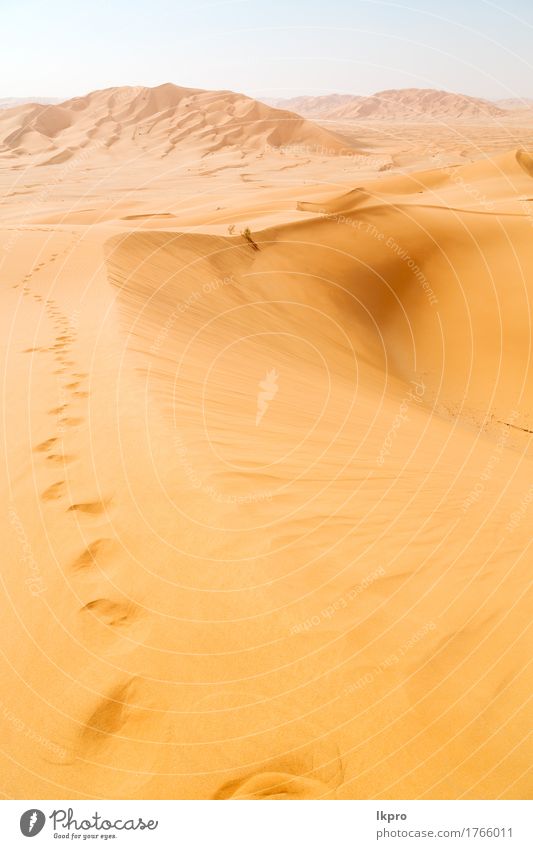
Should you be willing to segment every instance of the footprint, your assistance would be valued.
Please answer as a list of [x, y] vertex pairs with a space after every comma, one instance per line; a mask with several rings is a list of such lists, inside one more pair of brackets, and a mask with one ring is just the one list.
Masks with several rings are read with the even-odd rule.
[[67, 389], [73, 390], [78, 388], [80, 384], [80, 382], [78, 381], [73, 381], [75, 382], [71, 382], [65, 385]]
[[46, 452], [56, 444], [58, 440], [57, 438], [51, 438], [47, 440], [34, 447], [34, 452]]
[[82, 502], [73, 504], [68, 509], [68, 511], [76, 511], [94, 515], [97, 515], [106, 512], [110, 499], [102, 501]]
[[65, 410], [67, 405], [63, 405], [56, 407], [49, 410], [48, 413], [49, 415], [53, 415], [55, 416], [60, 414]]
[[136, 679], [132, 679], [128, 683], [113, 688], [106, 697], [101, 698], [97, 707], [87, 719], [80, 737], [82, 751], [87, 745], [105, 743], [105, 738], [116, 734], [126, 722], [130, 714], [130, 707], [128, 703], [132, 697], [131, 688]]
[[256, 799], [319, 799], [332, 798], [334, 794], [333, 788], [329, 787], [321, 781], [308, 777], [273, 771], [271, 772], [260, 772], [245, 779], [232, 782], [222, 786], [214, 795], [214, 799]]
[[119, 546], [112, 538], [100, 538], [90, 543], [87, 547], [76, 559], [72, 564], [70, 568], [74, 571], [80, 571], [95, 566], [100, 566], [102, 559], [109, 557], [118, 551]]
[[[61, 761], [55, 755], [54, 762], [64, 764], [87, 761], [101, 761], [102, 756], [107, 756], [107, 762], [117, 761], [117, 745], [121, 751], [125, 740], [130, 742], [138, 740], [142, 728], [142, 739], [151, 739], [150, 728], [153, 718], [153, 709], [145, 705], [146, 684], [136, 676], [122, 676], [120, 680], [110, 686], [106, 679], [94, 674], [93, 670], [84, 670], [77, 684], [64, 694], [64, 703], [72, 706], [77, 715], [68, 724], [63, 720], [60, 733], [56, 737], [62, 756]], [[146, 754], [144, 750], [139, 763], [146, 767]], [[80, 685], [86, 693], [82, 701], [80, 697]], [[134, 783], [137, 787], [138, 779], [135, 774]], [[82, 706], [83, 714], [78, 710]]]
[[100, 598], [92, 601], [87, 604], [81, 609], [80, 613], [90, 613], [107, 625], [114, 627], [120, 627], [128, 624], [135, 619], [135, 605], [130, 602], [123, 603], [115, 602], [109, 599]]
[[65, 493], [65, 481], [59, 481], [47, 488], [41, 495], [41, 499], [45, 501], [57, 500], [61, 498]]
[[64, 417], [59, 419], [59, 423], [68, 427], [75, 427], [84, 423], [84, 419], [80, 417]]
[[81, 398], [85, 398], [89, 397], [89, 393], [87, 392], [85, 392], [77, 391], [73, 393], [75, 397]]
[[76, 455], [60, 454], [48, 454], [46, 458], [48, 462], [52, 463], [56, 465], [64, 465], [68, 464], [72, 462], [76, 459]]

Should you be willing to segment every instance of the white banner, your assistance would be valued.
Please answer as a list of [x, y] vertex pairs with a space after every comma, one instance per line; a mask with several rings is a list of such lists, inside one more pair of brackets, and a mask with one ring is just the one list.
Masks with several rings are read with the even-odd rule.
[[532, 812], [530, 803], [517, 801], [398, 801], [384, 802], [362, 801], [273, 801], [267, 804], [257, 801], [12, 801], [0, 801], [1, 845], [7, 849], [17, 846], [47, 847], [68, 844], [128, 847], [182, 847], [186, 849], [305, 849], [363, 849], [371, 846], [445, 849], [449, 847], [499, 847], [513, 849], [531, 849], [533, 845]]

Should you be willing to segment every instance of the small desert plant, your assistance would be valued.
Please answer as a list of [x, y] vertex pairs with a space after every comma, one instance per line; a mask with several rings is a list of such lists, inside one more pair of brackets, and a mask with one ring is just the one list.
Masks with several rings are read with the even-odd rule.
[[259, 247], [253, 238], [249, 227], [247, 227], [242, 231], [241, 235], [244, 237], [254, 250], [259, 251]]
[[235, 231], [235, 224], [232, 224], [228, 226], [228, 231], [229, 235], [233, 235]]

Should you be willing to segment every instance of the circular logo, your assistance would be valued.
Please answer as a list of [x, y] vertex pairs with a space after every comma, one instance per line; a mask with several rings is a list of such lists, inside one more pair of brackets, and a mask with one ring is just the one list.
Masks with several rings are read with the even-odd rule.
[[46, 818], [44, 813], [37, 809], [30, 809], [23, 813], [20, 819], [20, 829], [23, 835], [28, 837], [32, 837], [38, 834], [43, 828], [45, 824]]

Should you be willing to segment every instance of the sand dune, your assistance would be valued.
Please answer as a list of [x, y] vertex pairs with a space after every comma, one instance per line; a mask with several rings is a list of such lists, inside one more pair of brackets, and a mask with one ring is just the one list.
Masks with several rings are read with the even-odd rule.
[[5, 110], [0, 116], [0, 154], [21, 157], [27, 154], [43, 154], [41, 164], [52, 164], [65, 161], [85, 151], [85, 157], [108, 151], [117, 156], [148, 156], [167, 157], [188, 150], [201, 157], [224, 148], [253, 149], [299, 145], [329, 150], [334, 153], [348, 146], [340, 137], [286, 110], [275, 109], [245, 96], [226, 91], [212, 92], [166, 84], [155, 88], [125, 87], [102, 90], [58, 104], [42, 105], [33, 103]]
[[4, 98], [0, 98], [0, 109], [11, 108], [29, 103], [52, 104], [60, 102], [61, 98], [39, 97], [25, 97], [21, 98], [13, 97], [8, 97]]
[[360, 96], [345, 94], [328, 94], [330, 95], [307, 96], [303, 95], [290, 98], [279, 98], [267, 99], [266, 102], [279, 108], [285, 108], [298, 114], [313, 116], [314, 119], [327, 119], [338, 110], [348, 107], [355, 108], [364, 98]]
[[273, 101], [274, 104], [310, 118], [342, 121], [355, 119], [397, 121], [445, 120], [501, 119], [506, 117], [506, 109], [490, 101], [465, 95], [430, 89], [399, 89], [382, 91], [370, 96], [342, 95], [333, 94], [314, 97], [299, 97]]
[[533, 110], [533, 99], [529, 98], [508, 98], [496, 101], [496, 105], [503, 109], [510, 110]]
[[[523, 148], [455, 167], [436, 158], [431, 169], [381, 174], [383, 147], [375, 159], [274, 150], [261, 156], [256, 147], [322, 131], [241, 96], [164, 87], [154, 91], [98, 92], [48, 110], [9, 110], [0, 120], [13, 152], [36, 150], [20, 171], [0, 170], [6, 197], [2, 238], [2, 371], [4, 383], [3, 596], [0, 667], [1, 789], [12, 798], [526, 798], [528, 794], [529, 562], [532, 464], [531, 319], [533, 161]], [[224, 151], [228, 155], [167, 170], [159, 165], [172, 137], [173, 150]], [[88, 138], [105, 146], [98, 161], [55, 160]], [[112, 161], [129, 150], [127, 173]], [[151, 155], [136, 157], [145, 142]]]

